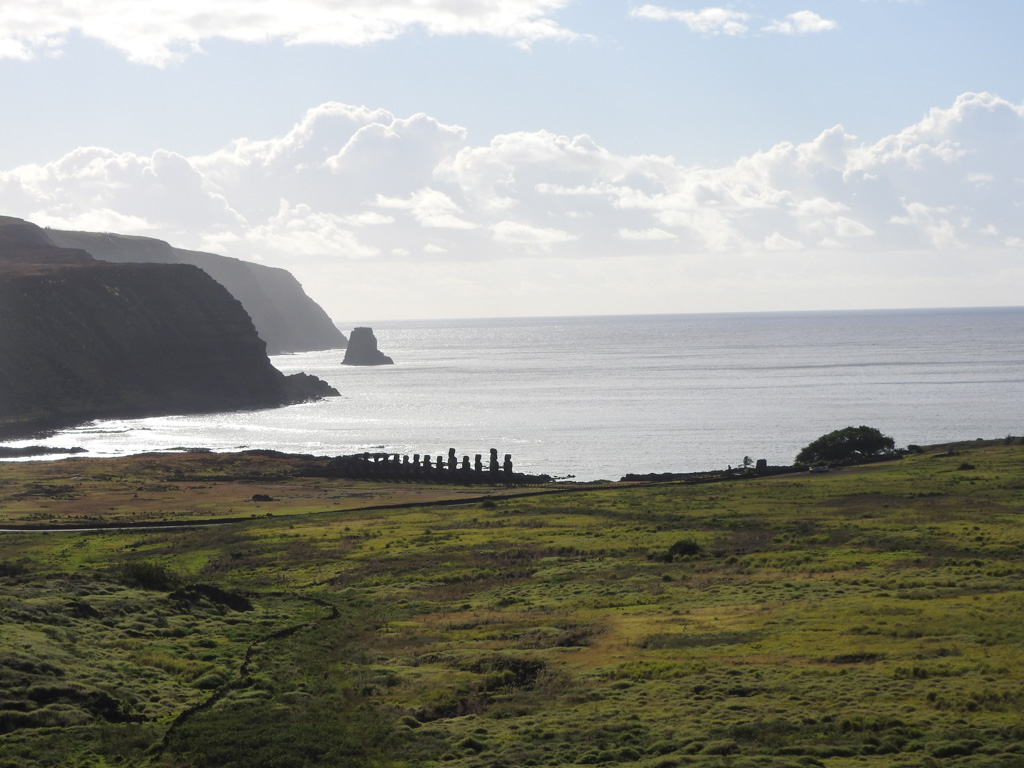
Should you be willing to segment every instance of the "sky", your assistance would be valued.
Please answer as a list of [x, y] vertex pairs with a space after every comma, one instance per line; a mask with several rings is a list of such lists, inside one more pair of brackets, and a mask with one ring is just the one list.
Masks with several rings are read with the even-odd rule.
[[400, 319], [1021, 305], [1024, 286], [1024, 4], [1017, 0], [770, 0], [715, 5], [679, 0], [350, 0], [0, 0], [0, 215], [18, 216], [51, 228], [128, 233], [288, 269], [338, 322]]

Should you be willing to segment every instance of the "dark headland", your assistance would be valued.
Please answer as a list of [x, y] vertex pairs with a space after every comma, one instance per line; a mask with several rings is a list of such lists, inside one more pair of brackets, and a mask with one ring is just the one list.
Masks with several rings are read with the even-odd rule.
[[346, 348], [347, 339], [330, 319], [325, 311], [308, 296], [293, 275], [285, 270], [214, 254], [177, 248], [157, 239], [108, 233], [44, 230], [51, 243], [62, 248], [73, 248], [85, 251], [98, 260], [119, 263], [145, 263], [190, 264], [200, 268], [228, 290], [242, 305], [251, 318], [258, 334], [265, 342], [268, 355]]
[[286, 377], [269, 362], [266, 342], [260, 338], [246, 309], [225, 287], [196, 265], [180, 263], [115, 263], [100, 261], [82, 249], [58, 247], [43, 228], [19, 219], [0, 217], [0, 392], [0, 437], [9, 439], [101, 418], [125, 418], [182, 413], [268, 408], [339, 394], [325, 382], [304, 373]]

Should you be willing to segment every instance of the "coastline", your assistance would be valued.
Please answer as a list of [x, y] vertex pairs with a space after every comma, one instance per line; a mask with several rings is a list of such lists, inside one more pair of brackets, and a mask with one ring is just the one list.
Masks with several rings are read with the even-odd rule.
[[[497, 475], [493, 483], [460, 484], [457, 473], [447, 482], [425, 479], [345, 476], [328, 471], [335, 458], [262, 451], [223, 453], [194, 451], [175, 453], [145, 453], [129, 457], [105, 458], [74, 456], [62, 459], [20, 462], [0, 460], [0, 475], [5, 480], [0, 495], [0, 523], [7, 532], [176, 528], [237, 523], [261, 517], [297, 517], [356, 510], [365, 511], [468, 504], [485, 504], [497, 500], [578, 491], [584, 492], [658, 486], [701, 486], [713, 483], [735, 483], [806, 474], [805, 467], [768, 467], [761, 471], [732, 468], [693, 473], [629, 475], [617, 481], [591, 482], [552, 481], [504, 482]], [[1023, 444], [1024, 438], [1014, 437], [920, 446], [915, 452], [947, 457], [972, 448]], [[838, 468], [842, 473], [865, 472], [903, 458], [902, 453], [884, 460], [866, 462]]]

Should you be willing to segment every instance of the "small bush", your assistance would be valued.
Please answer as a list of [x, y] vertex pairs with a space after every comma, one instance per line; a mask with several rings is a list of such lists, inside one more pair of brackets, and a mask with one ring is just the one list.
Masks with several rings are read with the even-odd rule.
[[153, 591], [168, 591], [174, 589], [179, 583], [178, 576], [161, 564], [144, 561], [131, 561], [122, 564], [119, 569], [118, 576], [119, 581], [127, 586]]
[[712, 755], [728, 755], [733, 754], [739, 750], [737, 743], [729, 738], [724, 740], [716, 740], [708, 742], [701, 751], [701, 754]]
[[460, 749], [471, 751], [478, 754], [486, 750], [488, 746], [474, 737], [466, 737], [458, 743]]
[[696, 557], [702, 555], [704, 551], [700, 544], [694, 541], [687, 539], [677, 541], [673, 544], [660, 556], [654, 555], [652, 557], [667, 563], [673, 562], [676, 557]]
[[6, 577], [19, 576], [24, 574], [29, 570], [22, 562], [0, 561], [0, 577]]
[[981, 742], [974, 740], [964, 740], [966, 741], [947, 742], [934, 747], [931, 751], [931, 755], [936, 758], [943, 758], [972, 755], [977, 748], [981, 746]]
[[193, 682], [193, 686], [202, 690], [211, 690], [221, 687], [225, 681], [223, 676], [217, 672], [213, 672], [202, 675]]

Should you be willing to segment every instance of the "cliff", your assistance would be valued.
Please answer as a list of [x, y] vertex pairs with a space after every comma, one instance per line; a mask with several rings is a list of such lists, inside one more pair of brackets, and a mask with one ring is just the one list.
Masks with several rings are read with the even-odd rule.
[[58, 248], [49, 243], [44, 231], [24, 221], [0, 217], [0, 396], [0, 433], [9, 437], [95, 419], [272, 407], [338, 393], [320, 380], [300, 374], [289, 378], [273, 367], [245, 309], [221, 284], [197, 267], [185, 264], [116, 264], [97, 261], [81, 250]]
[[60, 247], [83, 249], [98, 260], [120, 263], [166, 263], [189, 264], [199, 267], [227, 289], [246, 308], [260, 337], [267, 343], [267, 354], [346, 348], [347, 341], [322, 308], [307, 295], [300, 284], [288, 271], [210, 253], [175, 248], [163, 241], [151, 238], [102, 233], [45, 230], [50, 243]]
[[343, 365], [369, 366], [393, 364], [393, 359], [379, 351], [377, 340], [371, 328], [367, 327], [357, 327], [352, 331], [343, 361]]

